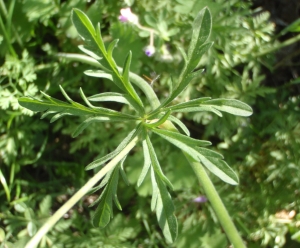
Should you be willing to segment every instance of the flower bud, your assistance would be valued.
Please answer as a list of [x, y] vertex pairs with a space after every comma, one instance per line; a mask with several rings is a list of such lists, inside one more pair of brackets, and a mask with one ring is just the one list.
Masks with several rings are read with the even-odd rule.
[[145, 47], [144, 51], [145, 49], [145, 54], [149, 57], [153, 56], [153, 55], [155, 52], [155, 47], [150, 45], [146, 47]]
[[132, 13], [130, 8], [129, 7], [127, 8], [121, 9], [120, 11], [121, 15], [119, 16], [119, 20], [122, 22], [129, 22], [134, 24], [138, 24], [138, 16]]

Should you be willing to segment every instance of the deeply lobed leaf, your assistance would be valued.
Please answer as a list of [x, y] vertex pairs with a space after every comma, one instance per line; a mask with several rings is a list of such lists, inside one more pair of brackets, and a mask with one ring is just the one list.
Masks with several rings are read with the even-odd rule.
[[119, 165], [117, 165], [113, 170], [109, 179], [108, 180], [104, 190], [98, 200], [96, 200], [100, 202], [97, 208], [93, 217], [93, 225], [96, 226], [103, 228], [108, 224], [111, 218], [113, 218], [113, 214], [112, 201], [115, 200], [117, 206], [120, 208], [120, 205], [118, 201], [116, 201], [116, 196], [117, 188], [119, 177]]
[[201, 162], [209, 170], [225, 182], [234, 185], [238, 184], [239, 180], [235, 172], [228, 166], [226, 162], [222, 160], [223, 156], [220, 154], [215, 152], [208, 149], [202, 148], [197, 147], [195, 141], [191, 138], [175, 132], [166, 131], [166, 130], [153, 129], [152, 131], [179, 148], [184, 151], [196, 161]]
[[152, 182], [153, 188], [154, 186], [153, 193], [154, 199], [152, 204], [156, 211], [156, 214], [159, 225], [163, 232], [164, 236], [168, 242], [172, 243], [176, 240], [178, 233], [178, 225], [177, 220], [174, 214], [175, 209], [170, 195], [164, 182], [158, 174], [153, 169], [151, 175]]

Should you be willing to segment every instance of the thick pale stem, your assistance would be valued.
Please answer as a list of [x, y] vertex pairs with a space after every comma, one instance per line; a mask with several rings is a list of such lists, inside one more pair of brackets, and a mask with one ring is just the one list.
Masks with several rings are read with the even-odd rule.
[[73, 196], [59, 209], [54, 213], [54, 215], [49, 218], [46, 222], [26, 245], [25, 248], [35, 248], [38, 244], [42, 238], [63, 216], [66, 213], [85, 195], [86, 195], [91, 188], [102, 178], [120, 162], [130, 151], [134, 147], [138, 141], [138, 137], [136, 137], [113, 159], [102, 169], [96, 174]]

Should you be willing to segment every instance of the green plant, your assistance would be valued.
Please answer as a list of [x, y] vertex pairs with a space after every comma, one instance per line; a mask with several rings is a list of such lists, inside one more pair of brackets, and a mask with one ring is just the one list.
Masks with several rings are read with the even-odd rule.
[[[238, 177], [223, 159], [222, 155], [212, 150], [202, 147], [212, 144], [208, 141], [197, 140], [189, 137], [189, 132], [186, 126], [171, 113], [180, 112], [190, 112], [209, 111], [222, 117], [221, 111], [240, 116], [248, 116], [252, 114], [252, 109], [247, 105], [237, 100], [229, 99], [212, 99], [208, 96], [179, 103], [172, 104], [179, 94], [183, 92], [193, 79], [199, 77], [203, 71], [197, 67], [203, 54], [212, 46], [212, 42], [207, 42], [211, 31], [212, 21], [210, 11], [206, 7], [197, 16], [193, 25], [193, 33], [187, 55], [182, 48], [180, 50], [185, 62], [183, 69], [176, 83], [172, 83], [169, 95], [161, 104], [150, 85], [138, 76], [130, 72], [130, 67], [132, 56], [130, 51], [125, 60], [123, 68], [119, 68], [113, 58], [113, 51], [119, 40], [114, 40], [106, 47], [101, 37], [100, 24], [95, 28], [85, 14], [76, 8], [72, 13], [72, 21], [79, 34], [85, 42], [85, 46], [80, 49], [91, 57], [89, 58], [83, 57], [103, 70], [86, 71], [87, 75], [110, 79], [122, 93], [116, 92], [108, 92], [86, 97], [82, 89], [80, 89], [80, 94], [87, 107], [72, 100], [60, 86], [62, 93], [68, 102], [58, 100], [42, 92], [46, 100], [40, 100], [33, 97], [21, 97], [19, 101], [20, 105], [33, 111], [44, 112], [42, 118], [54, 114], [50, 122], [53, 122], [66, 115], [84, 116], [85, 120], [77, 127], [72, 136], [76, 137], [90, 124], [100, 122], [125, 122], [132, 126], [132, 130], [114, 151], [88, 164], [87, 169], [94, 169], [111, 160], [91, 179], [60, 209], [54, 214], [26, 247], [35, 246], [39, 240], [48, 230], [51, 226], [87, 192], [94, 192], [102, 188], [102, 193], [95, 203], [99, 203], [93, 219], [94, 226], [105, 227], [113, 216], [112, 201], [121, 210], [116, 191], [120, 173], [126, 182], [123, 164], [128, 154], [136, 145], [138, 141], [142, 142], [144, 158], [144, 166], [138, 181], [138, 185], [142, 184], [147, 173], [151, 173], [152, 191], [151, 209], [156, 211], [158, 222], [168, 242], [174, 242], [177, 236], [177, 221], [174, 215], [174, 207], [168, 190], [173, 188], [172, 184], [164, 174], [156, 155], [155, 148], [152, 143], [151, 136], [155, 134], [176, 146], [184, 152], [214, 209], [224, 229], [234, 246], [243, 247], [244, 245], [203, 166], [225, 182], [234, 185], [238, 183]], [[90, 102], [104, 102], [107, 101], [116, 102], [128, 105], [127, 111], [120, 112], [108, 108], [95, 106]], [[146, 96], [152, 110], [148, 109], [131, 83], [135, 84]], [[185, 134], [180, 134], [175, 125], [179, 127]], [[99, 185], [92, 188], [102, 177], [103, 179]]]

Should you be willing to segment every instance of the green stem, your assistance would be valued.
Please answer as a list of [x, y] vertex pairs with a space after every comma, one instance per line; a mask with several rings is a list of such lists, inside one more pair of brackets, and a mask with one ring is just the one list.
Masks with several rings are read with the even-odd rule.
[[208, 199], [214, 210], [217, 216], [219, 221], [223, 228], [228, 238], [235, 248], [246, 248], [246, 247], [228, 213], [221, 199], [214, 186], [202, 165], [198, 162], [195, 162], [189, 155], [185, 154], [186, 157], [193, 169], [195, 173], [197, 178], [202, 186]]
[[11, 41], [10, 37], [8, 33], [1, 17], [1, 14], [0, 16], [0, 26], [3, 32], [4, 37], [6, 41], [8, 48], [8, 49], [13, 57], [17, 58], [17, 55], [11, 43]]
[[[194, 170], [197, 177], [204, 190], [206, 195], [210, 202], [216, 214], [230, 241], [234, 246], [236, 248], [241, 248], [245, 247], [245, 246], [226, 209], [224, 205], [212, 183], [205, 170], [199, 162], [194, 160], [185, 154], [189, 162]], [[131, 73], [130, 78], [145, 94], [152, 108], [155, 109], [159, 107], [160, 103], [155, 93], [150, 85], [144, 80], [135, 74]], [[104, 70], [105, 69], [99, 62], [92, 58], [84, 55], [76, 54], [58, 54], [59, 57], [63, 57], [69, 60], [74, 60], [86, 63], [94, 66], [99, 67]], [[168, 120], [167, 129], [172, 130], [177, 128], [170, 122]]]
[[50, 217], [32, 238], [26, 245], [25, 248], [33, 248], [37, 247], [37, 246], [40, 241], [46, 234], [63, 216], [67, 212], [85, 195], [86, 195], [91, 188], [120, 162], [130, 151], [134, 147], [138, 141], [138, 137], [136, 137], [113, 159], [102, 169], [89, 180], [79, 191], [75, 194], [61, 207], [55, 212], [53, 216]]

